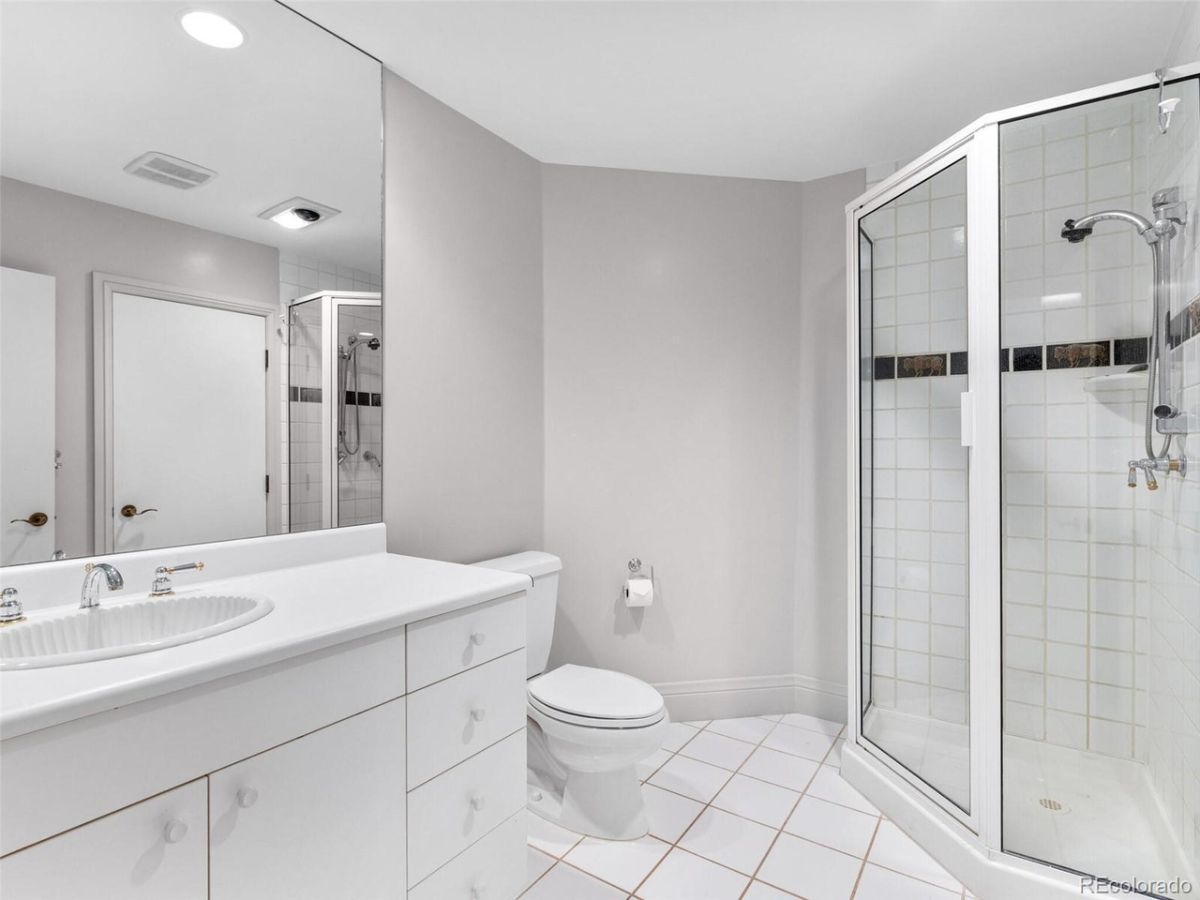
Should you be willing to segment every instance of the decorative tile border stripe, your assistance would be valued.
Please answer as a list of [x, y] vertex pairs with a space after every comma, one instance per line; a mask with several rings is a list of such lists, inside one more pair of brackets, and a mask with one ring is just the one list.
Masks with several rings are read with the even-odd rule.
[[[380, 392], [360, 392], [346, 391], [345, 396], [346, 405], [354, 405], [366, 407], [378, 407], [382, 405]], [[290, 386], [289, 391], [289, 399], [293, 402], [308, 402], [321, 403], [323, 392], [321, 388]]]
[[1172, 319], [1170, 325], [1169, 344], [1172, 349], [1191, 339], [1200, 335], [1200, 296], [1198, 296], [1176, 316]]
[[[1001, 348], [1000, 366], [1001, 372], [1039, 371], [1078, 368], [1145, 365], [1148, 360], [1149, 337], [1049, 344], [1025, 347]], [[901, 378], [930, 377], [968, 374], [968, 352], [952, 351], [948, 353], [932, 353], [892, 356], [876, 356], [864, 364], [864, 377], [879, 381]], [[1200, 306], [1195, 313], [1200, 326]]]
[[321, 402], [322, 396], [322, 389], [318, 387], [307, 387], [289, 386], [289, 399], [293, 402]]

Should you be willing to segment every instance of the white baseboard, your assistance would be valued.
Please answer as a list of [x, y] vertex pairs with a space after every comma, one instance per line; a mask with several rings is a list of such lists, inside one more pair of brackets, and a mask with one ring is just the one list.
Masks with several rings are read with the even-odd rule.
[[718, 718], [730, 718], [784, 712], [802, 712], [835, 721], [845, 721], [846, 693], [845, 685], [796, 674], [773, 675], [663, 683], [655, 685], [664, 698], [673, 721], [689, 721]]

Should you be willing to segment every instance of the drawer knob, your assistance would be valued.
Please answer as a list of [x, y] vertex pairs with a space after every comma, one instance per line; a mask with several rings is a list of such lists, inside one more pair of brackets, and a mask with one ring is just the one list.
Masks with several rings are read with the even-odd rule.
[[257, 802], [259, 795], [257, 789], [250, 787], [245, 787], [238, 790], [236, 796], [236, 800], [237, 804], [240, 808], [247, 809], [251, 807]]
[[472, 795], [470, 799], [470, 806], [474, 811], [482, 811], [486, 804], [484, 796], [478, 793]]
[[188, 831], [188, 827], [186, 823], [177, 819], [172, 819], [166, 823], [163, 829], [163, 837], [167, 843], [172, 844], [178, 843], [186, 837]]
[[470, 636], [470, 643], [476, 646], [480, 646], [484, 644], [486, 640], [486, 635], [482, 632], [473, 632]]
[[487, 887], [485, 882], [481, 880], [475, 882], [471, 889], [471, 900], [483, 900], [487, 893]]
[[487, 711], [483, 708], [473, 708], [470, 712], [470, 718], [475, 722], [480, 722], [484, 720]]

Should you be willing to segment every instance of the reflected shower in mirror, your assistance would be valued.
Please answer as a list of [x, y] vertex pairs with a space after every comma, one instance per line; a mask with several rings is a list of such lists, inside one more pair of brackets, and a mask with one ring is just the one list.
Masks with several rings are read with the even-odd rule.
[[192, 9], [146, 2], [5, 3], [0, 62], [0, 563], [7, 565], [380, 521], [382, 489], [381, 364], [386, 345], [381, 324], [381, 72], [379, 63], [274, 1], [206, 3], [203, 10], [225, 18], [227, 39], [216, 46], [188, 33], [180, 17]]

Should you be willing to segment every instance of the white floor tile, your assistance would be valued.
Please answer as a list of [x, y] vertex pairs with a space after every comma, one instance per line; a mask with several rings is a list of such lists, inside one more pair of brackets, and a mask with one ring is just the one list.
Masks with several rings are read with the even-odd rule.
[[651, 835], [671, 843], [675, 843], [697, 817], [703, 808], [703, 804], [693, 800], [651, 785], [644, 785], [642, 789], [645, 800]]
[[870, 852], [869, 860], [879, 865], [952, 890], [962, 891], [962, 885], [915, 842], [890, 821], [883, 821], [880, 826]]
[[761, 880], [811, 900], [847, 900], [851, 895], [861, 864], [858, 859], [787, 834], [781, 834], [757, 875]]
[[563, 900], [568, 897], [572, 900], [624, 900], [626, 893], [603, 883], [578, 870], [563, 864], [557, 864], [522, 896], [522, 900]]
[[690, 722], [684, 723], [693, 726], [698, 729], [702, 729], [706, 727], [712, 720], [696, 720]]
[[952, 892], [869, 863], [864, 870], [855, 896], [857, 900], [951, 900], [961, 895], [957, 892]]
[[844, 726], [840, 723], [801, 713], [791, 713], [783, 716], [781, 722], [790, 726], [803, 728], [832, 737], [837, 736]]
[[678, 752], [682, 755], [733, 771], [742, 764], [754, 749], [754, 745], [705, 730], [691, 740]]
[[671, 722], [668, 727], [660, 749], [670, 752], [675, 752], [686, 743], [699, 733], [697, 728], [683, 723]]
[[674, 756], [646, 783], [656, 785], [706, 803], [715, 797], [731, 774], [729, 771], [695, 760], [680, 756]]
[[794, 900], [794, 895], [786, 893], [778, 889], [759, 881], [753, 881], [749, 888], [743, 896], [743, 900]]
[[780, 723], [763, 742], [764, 747], [814, 760], [819, 762], [826, 756], [833, 743], [833, 737], [806, 729], [790, 726]]
[[773, 722], [777, 722], [781, 720], [784, 714], [769, 714], [767, 715], [761, 715], [757, 717]]
[[769, 720], [758, 717], [715, 720], [710, 723], [705, 730], [752, 743], [759, 743], [771, 730], [772, 724]]
[[648, 778], [664, 763], [671, 757], [672, 753], [664, 749], [660, 749], [646, 759], [636, 764], [636, 769], [640, 780], [644, 781]]
[[670, 845], [656, 838], [648, 836], [635, 841], [607, 841], [589, 837], [585, 839], [565, 856], [564, 860], [579, 868], [631, 893], [666, 853]]
[[829, 766], [821, 766], [807, 792], [822, 799], [874, 815], [880, 815], [879, 810], [843, 779], [836, 768]]
[[777, 829], [781, 827], [801, 796], [798, 792], [736, 773], [713, 801], [713, 805], [725, 810], [765, 824]]
[[547, 871], [557, 860], [531, 847], [527, 847], [527, 874], [525, 884], [526, 889]]
[[787, 822], [785, 830], [790, 833], [862, 858], [869, 848], [872, 836], [879, 821], [878, 817], [822, 800], [813, 796], [805, 796]]
[[710, 807], [698, 819], [679, 842], [679, 846], [708, 859], [749, 875], [753, 874], [771, 846], [776, 834], [775, 830], [759, 823]]
[[581, 840], [582, 836], [554, 824], [534, 813], [529, 813], [527, 817], [529, 833], [528, 843], [537, 849], [556, 858], [560, 857]]
[[798, 791], [803, 791], [820, 767], [816, 762], [759, 746], [752, 754], [739, 770], [741, 774], [747, 775]]
[[678, 849], [673, 849], [637, 893], [645, 900], [738, 900], [749, 879], [732, 871]]

